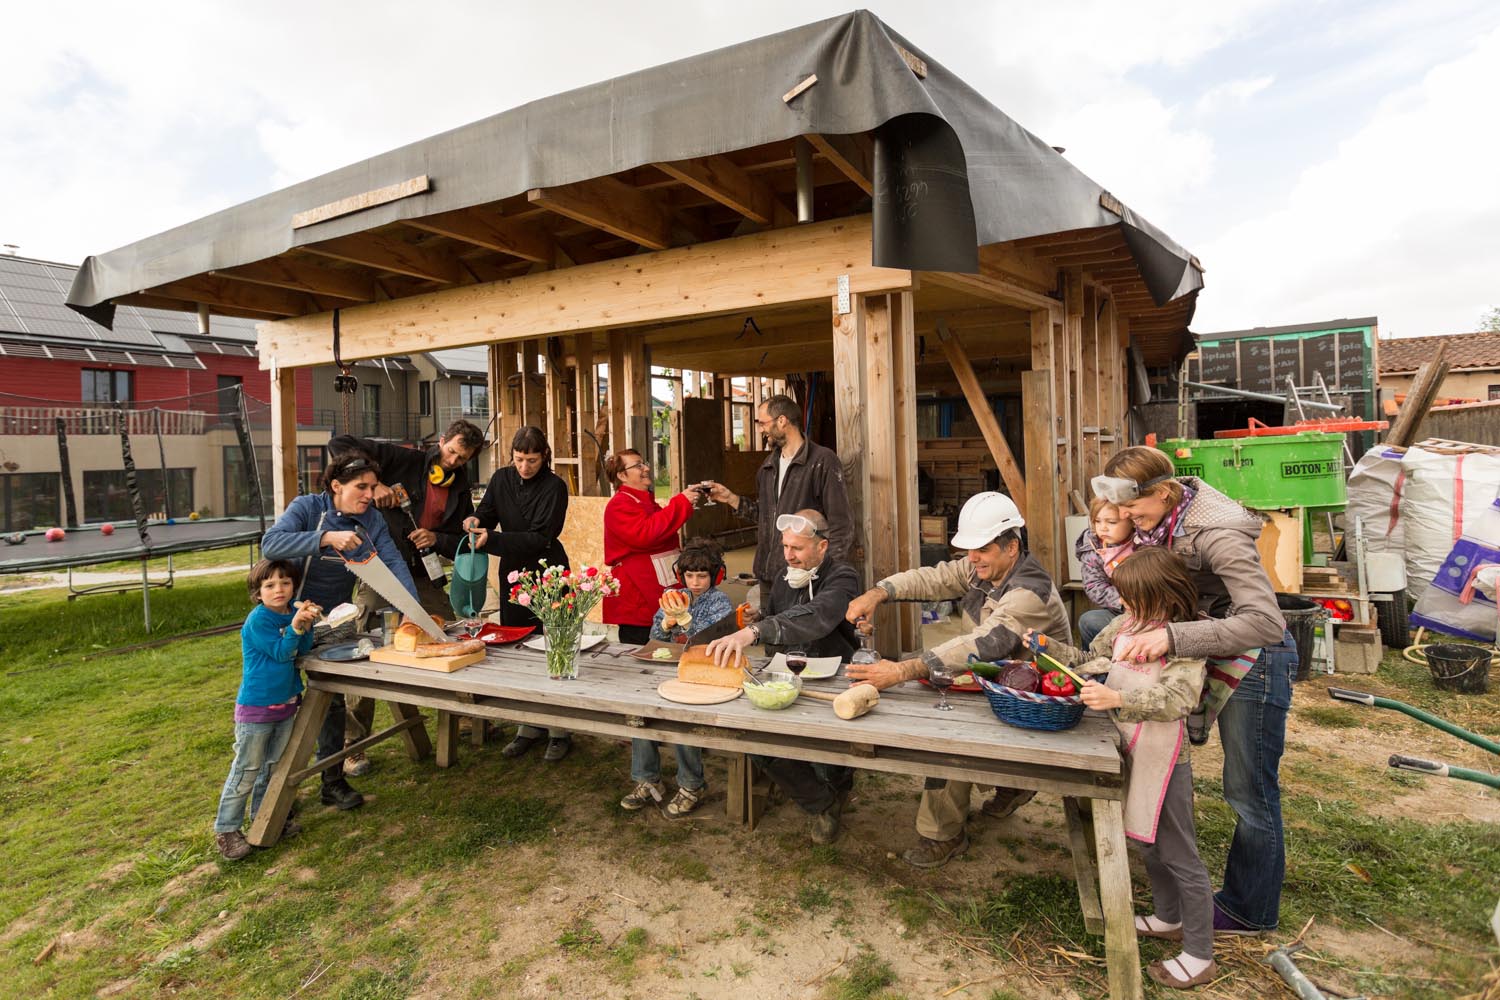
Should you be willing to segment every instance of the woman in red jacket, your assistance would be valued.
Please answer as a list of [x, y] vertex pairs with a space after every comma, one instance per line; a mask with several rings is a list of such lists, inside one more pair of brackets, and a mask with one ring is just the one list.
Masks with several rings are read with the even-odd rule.
[[689, 490], [672, 497], [664, 508], [654, 498], [651, 468], [636, 450], [628, 449], [613, 453], [605, 462], [606, 473], [616, 484], [616, 492], [604, 510], [604, 557], [622, 586], [619, 594], [603, 600], [603, 622], [618, 625], [620, 642], [645, 644], [649, 639], [649, 629], [666, 585], [674, 583], [671, 569], [680, 551], [678, 532], [694, 511]]

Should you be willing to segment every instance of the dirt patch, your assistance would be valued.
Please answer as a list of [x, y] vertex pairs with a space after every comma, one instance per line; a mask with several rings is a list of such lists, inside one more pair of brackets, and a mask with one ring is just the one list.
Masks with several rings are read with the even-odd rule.
[[179, 954], [189, 951], [202, 952], [234, 928], [241, 917], [237, 914], [223, 919], [217, 919], [202, 930], [186, 943], [166, 949], [159, 953], [154, 960], [159, 963]]
[[106, 947], [110, 941], [109, 937], [97, 929], [97, 924], [83, 929], [62, 932], [57, 939], [57, 947], [54, 955], [59, 958], [70, 956], [77, 957], [85, 952]]
[[90, 885], [91, 888], [97, 888], [119, 882], [135, 868], [136, 863], [133, 859], [116, 863], [100, 873]]
[[190, 870], [167, 881], [163, 886], [161, 898], [167, 899], [185, 892], [194, 883], [218, 873], [220, 867], [214, 862], [205, 862]]
[[290, 875], [294, 881], [305, 884], [313, 882], [317, 880], [320, 874], [310, 867], [302, 866], [291, 869]]

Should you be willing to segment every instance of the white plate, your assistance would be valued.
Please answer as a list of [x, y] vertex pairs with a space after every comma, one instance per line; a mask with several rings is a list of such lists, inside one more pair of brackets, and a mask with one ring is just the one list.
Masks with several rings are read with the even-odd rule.
[[[581, 637], [580, 650], [587, 650], [607, 640], [607, 634], [589, 634]], [[522, 645], [536, 651], [546, 652], [546, 636], [539, 636], [524, 641]]]
[[[843, 661], [841, 657], [835, 656], [828, 657], [809, 657], [805, 669], [801, 675], [802, 679], [827, 679], [836, 675]], [[788, 671], [785, 654], [777, 653], [768, 664], [767, 669], [775, 671]]]

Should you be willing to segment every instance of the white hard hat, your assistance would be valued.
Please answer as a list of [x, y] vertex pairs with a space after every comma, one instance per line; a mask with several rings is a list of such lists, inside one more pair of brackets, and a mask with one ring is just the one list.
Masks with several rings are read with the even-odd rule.
[[982, 549], [1008, 530], [1023, 527], [1025, 523], [1016, 505], [1011, 498], [999, 492], [987, 491], [975, 495], [966, 502], [960, 512], [957, 531], [951, 540], [951, 546], [961, 549]]

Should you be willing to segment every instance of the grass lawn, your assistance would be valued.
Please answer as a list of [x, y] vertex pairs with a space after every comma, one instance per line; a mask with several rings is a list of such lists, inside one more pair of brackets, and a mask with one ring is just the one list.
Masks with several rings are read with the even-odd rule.
[[[371, 801], [348, 815], [318, 807], [312, 783], [302, 790], [302, 836], [230, 864], [212, 852], [211, 817], [231, 758], [231, 708], [240, 673], [236, 632], [86, 660], [88, 653], [144, 641], [137, 594], [107, 595], [69, 603], [42, 592], [0, 598], [3, 675], [0, 690], [0, 971], [6, 996], [439, 997], [958, 997], [982, 1000], [1103, 996], [1102, 941], [1083, 932], [1057, 800], [1043, 797], [1007, 822], [974, 820], [970, 853], [936, 872], [914, 872], [895, 858], [909, 844], [917, 781], [861, 774], [847, 835], [832, 847], [810, 848], [797, 810], [783, 804], [752, 834], [723, 820], [723, 760], [708, 758], [713, 800], [689, 821], [621, 812], [615, 802], [629, 786], [627, 750], [611, 741], [583, 738], [561, 766], [465, 747], [452, 770], [408, 760], [395, 740], [375, 748], [376, 772], [355, 782]], [[1487, 924], [1500, 890], [1500, 797], [1473, 786], [1386, 771], [1383, 755], [1398, 751], [1494, 769], [1495, 760], [1401, 716], [1335, 704], [1312, 682], [1300, 685], [1283, 769], [1289, 862], [1281, 932], [1268, 943], [1285, 943], [1312, 918], [1301, 968], [1339, 994], [1438, 999], [1477, 991], [1496, 954]], [[1424, 671], [1389, 655], [1380, 675], [1340, 683], [1410, 701], [1492, 736], [1500, 736], [1500, 693], [1467, 698], [1434, 691]], [[183, 633], [240, 620], [247, 609], [243, 582], [191, 579], [151, 597], [156, 619]], [[1216, 743], [1195, 754], [1201, 843], [1211, 872], [1220, 871], [1233, 819], [1220, 797]], [[1268, 945], [1237, 942], [1220, 954], [1228, 974], [1211, 995], [1260, 999], [1288, 995], [1258, 961]], [[1143, 961], [1169, 952], [1145, 942]]]

